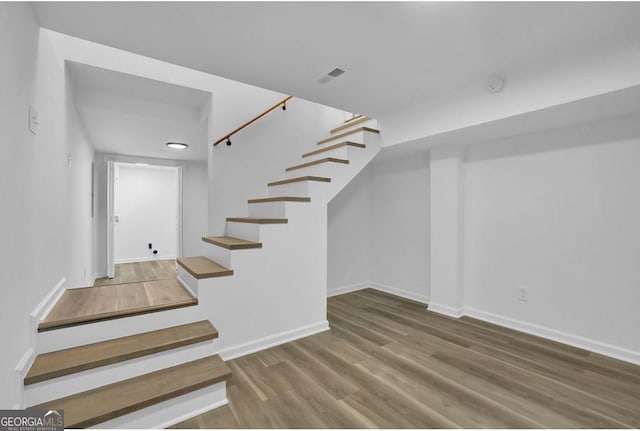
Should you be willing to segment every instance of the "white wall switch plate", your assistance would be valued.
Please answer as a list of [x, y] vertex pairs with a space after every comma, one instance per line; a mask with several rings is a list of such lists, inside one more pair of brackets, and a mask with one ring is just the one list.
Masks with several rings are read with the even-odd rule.
[[519, 286], [517, 290], [517, 299], [520, 301], [528, 302], [528, 291], [527, 287], [523, 286]]

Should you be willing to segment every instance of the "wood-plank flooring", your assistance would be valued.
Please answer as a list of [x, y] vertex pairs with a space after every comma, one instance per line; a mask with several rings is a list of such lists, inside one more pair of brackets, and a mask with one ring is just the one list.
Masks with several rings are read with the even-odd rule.
[[124, 284], [100, 286], [66, 290], [45, 319], [39, 325], [38, 329], [41, 331], [130, 315], [150, 312], [192, 305], [197, 305], [197, 300], [175, 279], [158, 280]]
[[469, 318], [451, 319], [425, 310], [424, 305], [368, 289], [328, 299], [328, 317], [332, 330], [230, 361], [233, 377], [228, 383], [228, 405], [178, 424], [176, 428], [445, 428], [451, 427], [510, 428], [552, 427], [557, 428], [640, 428], [640, 367], [568, 346]]
[[161, 260], [153, 261], [116, 264], [114, 278], [99, 278], [94, 281], [94, 286], [115, 285], [119, 284], [139, 282], [156, 280], [175, 279], [177, 275], [176, 270], [176, 262], [173, 258], [168, 260]]

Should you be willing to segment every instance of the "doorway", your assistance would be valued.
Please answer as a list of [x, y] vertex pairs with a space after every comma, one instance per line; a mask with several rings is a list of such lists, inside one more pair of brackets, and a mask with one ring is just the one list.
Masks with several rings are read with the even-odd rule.
[[116, 265], [141, 262], [173, 260], [181, 256], [181, 229], [182, 201], [181, 194], [182, 172], [181, 166], [166, 166], [143, 163], [117, 162], [111, 160], [108, 164], [108, 177], [109, 191], [108, 195], [107, 240], [107, 274], [109, 278], [114, 278]]

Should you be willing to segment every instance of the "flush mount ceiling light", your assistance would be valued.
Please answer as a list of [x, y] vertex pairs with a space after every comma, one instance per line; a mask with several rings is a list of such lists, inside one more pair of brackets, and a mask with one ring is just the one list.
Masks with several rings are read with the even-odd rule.
[[169, 148], [183, 150], [188, 148], [188, 145], [184, 143], [176, 143], [170, 142], [165, 145]]

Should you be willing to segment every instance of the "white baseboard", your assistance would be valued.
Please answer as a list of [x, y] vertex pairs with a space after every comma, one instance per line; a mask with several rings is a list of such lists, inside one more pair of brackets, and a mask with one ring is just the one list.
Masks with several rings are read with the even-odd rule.
[[328, 289], [327, 292], [327, 296], [330, 297], [344, 294], [360, 290], [365, 289], [370, 287], [370, 283], [360, 283], [341, 286], [336, 288]]
[[368, 283], [371, 288], [394, 295], [398, 296], [418, 302], [425, 304], [428, 304], [430, 299], [428, 295], [422, 294], [407, 290], [374, 282]]
[[[572, 334], [550, 328], [501, 315], [480, 310], [470, 307], [465, 307], [464, 311], [464, 315], [530, 334], [555, 341], [628, 362], [640, 365], [640, 352], [631, 350]], [[433, 309], [430, 305], [429, 310]]]
[[428, 307], [428, 310], [433, 312], [451, 317], [458, 318], [462, 317], [465, 313], [465, 309], [461, 307], [459, 308], [455, 308], [435, 303], [431, 302]]
[[268, 336], [234, 346], [221, 349], [218, 353], [225, 361], [233, 359], [285, 343], [291, 341], [326, 331], [330, 329], [328, 322], [327, 320], [307, 325], [291, 330], [282, 332], [278, 334]]
[[113, 260], [115, 264], [129, 263], [142, 262], [150, 261], [163, 260], [175, 259], [178, 257], [175, 255], [167, 255], [165, 256], [149, 256], [133, 258], [117, 259]]

